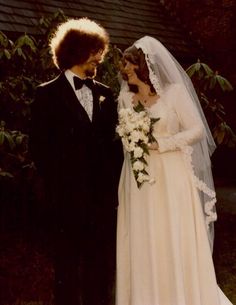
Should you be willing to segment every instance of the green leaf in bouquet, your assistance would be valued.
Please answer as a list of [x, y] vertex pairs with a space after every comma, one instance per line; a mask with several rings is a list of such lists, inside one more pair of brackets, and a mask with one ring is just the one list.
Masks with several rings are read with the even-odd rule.
[[[140, 161], [146, 165], [148, 165], [148, 164], [145, 158], [144, 157], [140, 157], [142, 158], [139, 158], [139, 162]], [[148, 153], [149, 155], [149, 152]]]
[[149, 156], [149, 152], [148, 147], [145, 143], [141, 143], [140, 146], [144, 151], [144, 153], [148, 154]]
[[148, 172], [144, 169], [142, 172], [143, 174], [148, 175]]
[[161, 119], [159, 118], [149, 118], [151, 119], [151, 123], [152, 125]]
[[150, 133], [149, 138], [149, 142], [152, 143], [157, 142], [155, 137], [154, 137], [152, 133]]
[[138, 112], [145, 111], [145, 108], [139, 100], [137, 105], [133, 107], [134, 111]]

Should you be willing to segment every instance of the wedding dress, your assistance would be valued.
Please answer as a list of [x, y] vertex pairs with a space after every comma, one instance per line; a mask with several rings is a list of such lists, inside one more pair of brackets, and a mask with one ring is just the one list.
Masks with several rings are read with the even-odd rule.
[[[208, 235], [208, 227], [200, 199], [199, 188], [206, 188], [205, 192], [209, 191], [206, 185], [197, 178], [193, 170], [192, 149], [193, 145], [201, 140], [204, 134], [204, 128], [200, 115], [189, 101], [189, 97], [186, 93], [181, 84], [171, 84], [163, 88], [159, 99], [148, 110], [150, 117], [161, 119], [154, 124], [154, 135], [159, 145], [159, 150], [150, 150], [150, 154], [147, 159], [148, 165], [147, 170], [150, 177], [155, 179], [155, 184], [144, 183], [139, 190], [132, 171], [129, 152], [124, 152], [124, 160], [119, 187], [119, 198], [117, 236], [117, 270], [116, 305], [232, 305], [217, 285]], [[132, 108], [133, 93], [127, 90], [122, 90], [119, 97], [119, 108]], [[213, 211], [211, 217], [216, 217]]]

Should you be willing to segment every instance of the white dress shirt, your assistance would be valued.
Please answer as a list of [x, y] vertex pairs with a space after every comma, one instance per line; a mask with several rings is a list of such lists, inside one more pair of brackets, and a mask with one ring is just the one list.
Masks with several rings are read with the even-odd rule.
[[93, 97], [91, 89], [89, 88], [85, 85], [83, 85], [81, 89], [76, 90], [74, 85], [73, 76], [78, 77], [77, 75], [70, 70], [69, 69], [65, 71], [65, 76], [71, 85], [79, 101], [87, 113], [89, 117], [89, 118], [92, 122], [93, 106]]

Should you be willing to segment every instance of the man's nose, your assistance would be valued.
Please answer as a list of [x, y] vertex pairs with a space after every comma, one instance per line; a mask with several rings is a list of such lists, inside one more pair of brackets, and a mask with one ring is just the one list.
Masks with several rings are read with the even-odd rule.
[[103, 56], [102, 52], [100, 52], [96, 54], [95, 58], [99, 63], [102, 59], [102, 55]]

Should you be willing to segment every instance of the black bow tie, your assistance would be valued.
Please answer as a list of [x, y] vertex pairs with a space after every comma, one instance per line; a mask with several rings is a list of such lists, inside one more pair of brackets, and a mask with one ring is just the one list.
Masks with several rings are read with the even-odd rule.
[[92, 91], [93, 84], [94, 86], [93, 79], [89, 78], [84, 79], [80, 79], [80, 78], [75, 76], [73, 77], [75, 89], [77, 90], [81, 89], [83, 85], [85, 85], [91, 89]]

